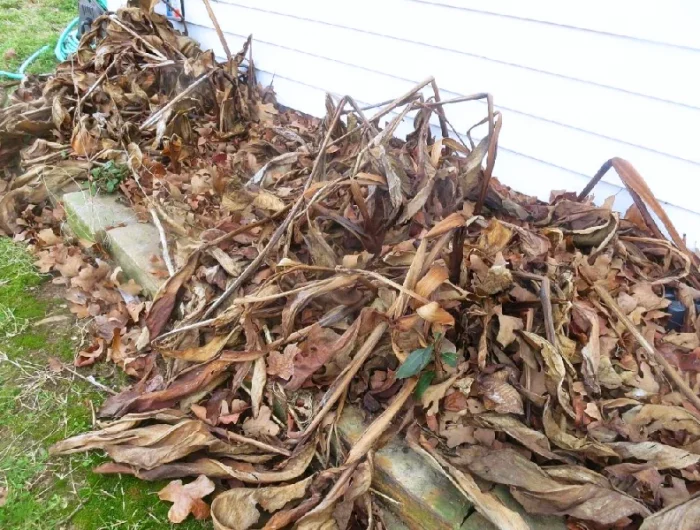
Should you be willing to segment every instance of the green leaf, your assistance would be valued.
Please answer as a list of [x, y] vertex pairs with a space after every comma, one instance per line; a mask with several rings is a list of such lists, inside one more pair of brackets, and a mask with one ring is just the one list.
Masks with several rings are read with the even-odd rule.
[[454, 352], [443, 352], [441, 355], [441, 359], [443, 363], [448, 365], [451, 367], [456, 367], [457, 365], [457, 354]]
[[422, 373], [416, 386], [415, 391], [415, 395], [417, 399], [420, 399], [425, 391], [430, 385], [435, 376], [435, 371], [428, 371]]
[[410, 377], [420, 372], [431, 361], [434, 347], [431, 343], [428, 347], [414, 350], [407, 358], [403, 364], [399, 368], [396, 374], [396, 379], [402, 379]]

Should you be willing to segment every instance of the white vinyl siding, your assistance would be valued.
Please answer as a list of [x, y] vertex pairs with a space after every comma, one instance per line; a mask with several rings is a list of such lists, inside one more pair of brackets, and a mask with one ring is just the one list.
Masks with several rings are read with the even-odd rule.
[[[238, 49], [248, 34], [254, 35], [253, 54], [261, 83], [273, 82], [280, 103], [314, 115], [325, 113], [323, 93], [349, 94], [362, 103], [374, 103], [395, 97], [426, 77], [435, 76], [444, 99], [479, 92], [492, 92], [496, 106], [504, 115], [495, 175], [512, 188], [547, 199], [551, 189], [581, 190], [603, 162], [615, 155], [627, 159], [638, 169], [692, 247], [700, 240], [700, 4], [692, 0], [654, 1], [644, 0], [592, 1], [576, 4], [554, 0], [524, 2], [517, 0], [357, 0], [353, 2], [310, 0], [212, 0], [212, 5], [232, 50]], [[190, 35], [222, 57], [223, 51], [201, 0], [184, 0]], [[471, 102], [449, 108], [448, 118], [460, 133], [485, 116], [485, 103]], [[624, 210], [631, 202], [613, 171], [595, 190], [597, 200], [616, 193], [616, 208]]]

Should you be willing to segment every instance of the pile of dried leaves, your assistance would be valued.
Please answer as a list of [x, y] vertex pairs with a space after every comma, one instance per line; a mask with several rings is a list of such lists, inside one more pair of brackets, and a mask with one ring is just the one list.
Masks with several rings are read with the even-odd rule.
[[[0, 164], [6, 168], [0, 204], [2, 229], [34, 244], [44, 271], [56, 270], [77, 316], [93, 318], [94, 343], [75, 358], [78, 365], [107, 357], [139, 380], [105, 401], [101, 429], [57, 443], [53, 454], [102, 449], [114, 460], [95, 471], [132, 474], [146, 480], [175, 479], [159, 495], [172, 504], [171, 521], [212, 516], [216, 529], [281, 528], [387, 528], [370, 489], [374, 451], [390, 436], [406, 436], [412, 446], [451, 478], [479, 512], [501, 529], [525, 529], [526, 522], [482, 486], [486, 483], [504, 484], [529, 513], [568, 515], [571, 528], [698, 528], [700, 479], [700, 325], [694, 301], [700, 297], [698, 257], [687, 249], [640, 176], [625, 160], [611, 159], [580, 195], [554, 191], [549, 204], [514, 192], [491, 178], [501, 122], [487, 94], [441, 102], [436, 84], [429, 79], [394, 101], [360, 110], [351, 98], [327, 99], [328, 116], [319, 121], [276, 107], [272, 93], [257, 86], [247, 48], [222, 64], [158, 16], [131, 8], [98, 20], [75, 57], [47, 80], [28, 80], [14, 95], [15, 104], [0, 111]], [[151, 303], [139, 296], [141, 288], [99, 259], [101, 246], [58, 237], [61, 209], [44, 207], [47, 183], [53, 189], [83, 179], [95, 193], [117, 189], [144, 221], [152, 217], [163, 223], [171, 244], [153, 264], [166, 281]], [[486, 98], [488, 134], [476, 145], [452, 134], [444, 110], [449, 103]], [[612, 200], [596, 207], [587, 195], [609, 167], [615, 168], [636, 202], [623, 217], [612, 210]], [[337, 426], [344, 406], [363, 407], [371, 421], [359, 441], [346, 451]], [[393, 134], [410, 111], [415, 128], [403, 142]], [[675, 296], [686, 309], [681, 322], [666, 311]], [[651, 213], [660, 218], [672, 240], [668, 242]]]

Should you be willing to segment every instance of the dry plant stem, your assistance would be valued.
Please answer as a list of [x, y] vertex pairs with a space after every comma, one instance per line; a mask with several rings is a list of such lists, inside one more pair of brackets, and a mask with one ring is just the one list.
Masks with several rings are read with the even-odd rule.
[[337, 272], [352, 275], [359, 275], [368, 276], [388, 285], [405, 295], [409, 296], [419, 301], [424, 304], [429, 304], [430, 300], [407, 288], [373, 271], [368, 271], [360, 269], [349, 269], [339, 266], [335, 268]]
[[489, 129], [489, 144], [487, 154], [487, 161], [479, 197], [474, 210], [474, 215], [479, 215], [484, 204], [486, 198], [496, 159], [498, 139], [502, 124], [502, 115], [498, 114], [499, 118], [494, 124], [492, 118], [493, 114], [492, 103], [489, 97]]
[[292, 453], [286, 449], [270, 445], [260, 441], [237, 434], [229, 430], [221, 429], [221, 433], [225, 435], [229, 440], [254, 446], [265, 451], [276, 453], [285, 456], [291, 456]]
[[288, 212], [292, 205], [285, 205], [284, 209], [283, 209], [269, 217], [260, 220], [240, 227], [217, 238], [211, 241], [204, 243], [202, 247], [203, 250], [209, 248], [217, 246], [221, 243], [240, 234], [264, 225], [280, 217], [284, 214]]
[[452, 243], [452, 249], [449, 260], [449, 279], [454, 284], [459, 285], [464, 254], [464, 246], [466, 227], [460, 227], [455, 230]]
[[171, 99], [167, 104], [153, 114], [140, 125], [139, 130], [143, 130], [155, 124], [160, 119], [163, 114], [172, 108], [175, 104], [189, 95], [204, 81], [208, 79], [215, 70], [211, 70], [199, 78], [191, 84], [184, 90]]
[[[636, 191], [630, 188], [623, 177], [623, 182], [626, 186], [639, 212], [648, 228], [652, 231], [654, 237], [662, 240], [666, 239], [664, 235], [660, 230], [646, 208], [643, 201]], [[602, 178], [611, 168], [615, 167], [616, 171], [618, 170], [615, 163], [616, 159], [611, 159], [605, 162], [578, 196], [576, 200], [580, 202], [586, 198]]]
[[453, 233], [452, 229], [441, 236], [431, 249], [426, 258], [420, 275], [423, 276], [434, 263], [437, 260], [440, 253], [447, 244], [452, 237]]
[[644, 237], [626, 236], [618, 236], [621, 241], [648, 243], [652, 245], [660, 245], [666, 248], [684, 262], [684, 269], [682, 273], [678, 275], [659, 279], [649, 283], [652, 285], [658, 285], [670, 283], [680, 280], [686, 277], [690, 274], [692, 264], [690, 257], [667, 241]]
[[353, 98], [347, 96], [347, 101], [355, 111], [361, 119], [370, 132], [375, 136], [380, 133], [375, 126], [367, 119], [362, 110], [356, 103]]
[[382, 322], [375, 327], [362, 346], [358, 351], [352, 361], [336, 379], [321, 400], [322, 407], [316, 414], [314, 418], [304, 431], [301, 436], [299, 443], [303, 443], [315, 430], [322, 421], [325, 416], [333, 407], [340, 397], [344, 394], [345, 390], [379, 342], [388, 328], [388, 323]]
[[132, 29], [125, 25], [118, 19], [117, 15], [110, 15], [109, 19], [116, 24], [129, 33], [133, 37], [137, 40], [142, 43], [150, 50], [160, 59], [165, 62], [167, 59], [160, 51], [139, 35]]
[[413, 292], [416, 284], [420, 277], [425, 260], [427, 251], [427, 241], [424, 237], [421, 241], [418, 248], [404, 279], [403, 289], [387, 313], [392, 318], [396, 319], [402, 316], [408, 304], [409, 298], [409, 292]]
[[521, 271], [514, 271], [513, 274], [518, 277], [541, 282], [539, 293], [542, 306], [546, 336], [548, 341], [557, 349], [556, 334], [554, 324], [551, 295], [551, 283], [548, 277]]
[[318, 156], [315, 161], [311, 172], [304, 186], [303, 191], [288, 214], [283, 223], [278, 226], [266, 246], [241, 274], [208, 309], [202, 317], [205, 319], [212, 315], [215, 310], [252, 275], [256, 272], [260, 264], [266, 259], [268, 254], [277, 243], [285, 232], [301, 209], [305, 199], [305, 192], [316, 177], [320, 167], [320, 161], [324, 158], [324, 154], [330, 139], [331, 134], [340, 117], [340, 113], [346, 102], [344, 97], [337, 109], [328, 132], [325, 137]]
[[225, 37], [212, 8], [209, 0], [203, 0], [205, 7], [214, 27], [218, 37], [221, 43], [225, 53], [228, 61], [231, 61], [232, 57], [233, 57], [227, 43]]
[[108, 73], [121, 58], [121, 53], [115, 57], [111, 63], [92, 85], [91, 85], [83, 97], [79, 97], [78, 101], [74, 115], [74, 119], [82, 114], [82, 104], [106, 78]]
[[[369, 303], [369, 299], [364, 298], [359, 302], [352, 306], [347, 306], [341, 311], [324, 316], [317, 323], [323, 327], [329, 326], [338, 322], [347, 316], [360, 309]], [[216, 318], [211, 318], [190, 324], [162, 334], [157, 338], [160, 340], [176, 334], [197, 329], [211, 325], [216, 322]], [[278, 340], [270, 344], [268, 349], [273, 349], [280, 345], [296, 341], [306, 336], [315, 325], [310, 325], [289, 335], [289, 337]]]
[[[486, 99], [487, 103], [487, 117], [489, 129], [488, 133], [489, 141], [487, 156], [487, 164], [483, 175], [483, 179], [479, 195], [474, 211], [474, 215], [479, 215], [486, 197], [495, 162], [497, 149], [497, 143], [502, 123], [502, 116], [498, 113], [494, 113], [492, 95], [488, 93], [478, 93], [473, 95], [463, 96], [444, 101], [437, 101], [427, 106], [441, 108], [445, 105], [462, 102]], [[498, 114], [500, 119], [496, 121], [496, 114]]]
[[[449, 138], [449, 132], [446, 117], [442, 105], [436, 107], [442, 134], [444, 138]], [[440, 104], [441, 100], [438, 86], [433, 78], [431, 84], [434, 94], [435, 102]]]
[[91, 376], [85, 376], [67, 366], [63, 366], [63, 369], [67, 371], [73, 375], [89, 383], [94, 386], [100, 390], [112, 395], [116, 395], [119, 393], [102, 384], [97, 381]]
[[662, 222], [675, 245], [685, 253], [686, 253], [696, 266], [700, 264], [700, 259], [696, 254], [689, 251], [684, 240], [679, 234], [643, 178], [629, 162], [620, 158], [612, 158], [603, 164], [599, 170], [582, 192], [578, 195], [578, 201], [583, 200], [592, 190], [610, 168], [614, 168], [630, 193], [639, 212], [648, 228], [657, 239], [666, 240], [665, 236], [658, 227], [654, 219], [648, 210], [648, 204]]
[[[606, 289], [602, 285], [595, 283], [593, 287], [597, 294], [607, 307], [608, 307], [648, 354], [662, 367], [665, 374], [674, 384], [679, 391], [683, 394], [698, 411], [700, 411], [700, 399], [689, 386], [678, 372], [647, 340], [628, 317], [624, 313]], [[695, 412], [696, 417], [700, 417], [700, 412]]]
[[175, 270], [172, 261], [170, 257], [167, 239], [164, 229], [156, 211], [152, 206], [149, 210], [152, 217], [154, 223], [159, 233], [162, 250], [163, 258], [168, 272], [171, 277], [175, 274]]
[[393, 401], [380, 416], [375, 419], [363, 433], [359, 440], [355, 443], [350, 451], [346, 460], [345, 465], [351, 465], [359, 462], [372, 448], [380, 436], [381, 436], [405, 403], [411, 396], [417, 383], [417, 378], [412, 378], [407, 380]]
[[397, 98], [374, 115], [369, 121], [374, 122], [389, 113], [396, 108], [409, 102], [414, 95], [427, 85], [435, 81], [433, 77], [429, 77], [415, 85], [411, 90], [410, 90], [403, 95]]

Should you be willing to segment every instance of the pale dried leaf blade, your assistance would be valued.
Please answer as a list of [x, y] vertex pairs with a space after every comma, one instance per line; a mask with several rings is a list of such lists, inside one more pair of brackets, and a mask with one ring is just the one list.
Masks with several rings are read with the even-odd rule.
[[233, 488], [217, 496], [210, 507], [215, 530], [247, 530], [257, 523], [261, 515], [258, 506], [270, 513], [276, 512], [289, 502], [303, 497], [312, 479], [311, 477], [298, 482], [283, 486], [270, 486], [257, 489], [245, 488]]

